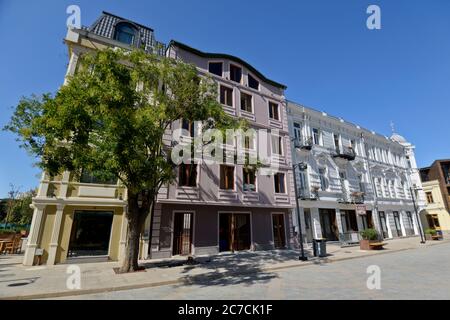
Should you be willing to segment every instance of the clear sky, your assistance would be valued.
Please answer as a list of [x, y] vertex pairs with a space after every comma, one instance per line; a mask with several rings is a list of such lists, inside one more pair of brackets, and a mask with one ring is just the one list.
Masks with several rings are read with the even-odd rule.
[[[286, 98], [343, 118], [385, 135], [390, 135], [390, 121], [394, 121], [396, 130], [417, 146], [416, 155], [420, 166], [427, 166], [436, 158], [450, 158], [450, 0], [401, 0], [389, 1], [373, 0], [247, 1], [239, 0], [143, 1], [119, 0], [97, 1], [67, 1], [63, 0], [45, 1], [0, 0], [0, 127], [7, 122], [19, 98], [34, 93], [55, 92], [62, 83], [68, 61], [67, 49], [62, 41], [66, 33], [67, 5], [74, 4], [80, 5], [82, 25], [91, 25], [104, 10], [154, 28], [158, 41], [167, 42], [174, 39], [204, 51], [230, 53], [247, 61], [269, 78], [287, 85]], [[0, 197], [6, 196], [10, 183], [21, 186], [23, 191], [38, 185], [39, 170], [33, 166], [34, 159], [21, 149], [11, 134], [0, 131]], [[372, 3], [381, 7], [382, 30], [368, 30], [366, 26], [366, 9]]]

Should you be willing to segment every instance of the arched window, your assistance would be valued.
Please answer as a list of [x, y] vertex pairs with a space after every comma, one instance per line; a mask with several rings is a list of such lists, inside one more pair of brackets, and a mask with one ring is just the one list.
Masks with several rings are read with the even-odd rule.
[[131, 45], [134, 43], [137, 31], [131, 24], [127, 23], [120, 23], [116, 25], [115, 30], [115, 34], [114, 39], [121, 42], [126, 44]]

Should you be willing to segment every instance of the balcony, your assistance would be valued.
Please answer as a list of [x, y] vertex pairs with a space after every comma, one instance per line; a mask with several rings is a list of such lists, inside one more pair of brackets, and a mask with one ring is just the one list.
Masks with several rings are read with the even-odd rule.
[[350, 193], [346, 190], [342, 190], [341, 198], [339, 199], [338, 200], [339, 203], [348, 204], [364, 204], [365, 199], [365, 195], [364, 192], [354, 192]]
[[336, 147], [334, 151], [333, 156], [335, 158], [345, 159], [346, 160], [351, 161], [355, 160], [356, 156], [356, 154], [353, 148], [351, 147], [343, 146], [345, 147]]
[[294, 144], [294, 146], [296, 149], [307, 150], [307, 151], [311, 150], [313, 146], [313, 142], [312, 137], [308, 137], [310, 138], [297, 138], [293, 140]]
[[351, 195], [351, 197], [352, 203], [357, 204], [363, 204], [365, 200], [365, 196], [364, 192], [353, 192]]
[[317, 200], [319, 199], [318, 190], [317, 191], [314, 187], [310, 192], [307, 188], [299, 188], [298, 191], [298, 196], [300, 200], [310, 200], [312, 201]]

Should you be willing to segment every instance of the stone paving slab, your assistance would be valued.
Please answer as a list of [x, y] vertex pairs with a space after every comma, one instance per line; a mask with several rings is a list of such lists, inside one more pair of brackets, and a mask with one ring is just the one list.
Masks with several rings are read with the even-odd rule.
[[145, 272], [139, 272], [128, 274], [116, 274], [112, 269], [119, 266], [117, 262], [106, 262], [78, 264], [81, 272], [81, 289], [69, 290], [66, 283], [69, 276], [67, 269], [69, 265], [65, 264], [50, 266], [38, 266], [28, 267], [21, 264], [22, 256], [0, 256], [0, 299], [31, 299], [59, 297], [144, 288], [174, 284], [182, 285], [197, 282], [214, 284], [220, 278], [233, 276], [246, 277], [265, 276], [265, 271], [275, 271], [285, 269], [365, 257], [437, 245], [450, 242], [449, 240], [437, 241], [420, 244], [420, 238], [415, 237], [385, 241], [387, 249], [380, 251], [361, 251], [358, 246], [343, 248], [336, 244], [328, 244], [327, 248], [328, 256], [320, 259], [311, 257], [311, 248], [307, 248], [307, 253], [310, 258], [306, 263], [298, 260], [299, 251], [289, 250], [281, 250], [250, 252], [229, 253], [208, 257], [199, 257], [195, 259], [200, 263], [193, 265], [178, 265], [180, 260], [175, 259], [167, 260], [150, 260], [140, 262], [146, 267]]

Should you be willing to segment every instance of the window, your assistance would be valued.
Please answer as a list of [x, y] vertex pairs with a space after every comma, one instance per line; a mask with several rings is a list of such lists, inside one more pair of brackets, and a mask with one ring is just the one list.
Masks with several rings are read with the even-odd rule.
[[220, 102], [221, 104], [229, 106], [233, 106], [233, 98], [232, 100], [233, 91], [232, 89], [224, 86], [220, 86]]
[[255, 170], [251, 169], [243, 168], [243, 191], [256, 191], [256, 177]]
[[279, 105], [277, 103], [269, 102], [269, 117], [272, 119], [276, 120], [280, 120], [279, 113]]
[[114, 39], [118, 41], [126, 44], [131, 45], [134, 43], [135, 36], [137, 31], [131, 24], [125, 23], [121, 23], [116, 25], [115, 30], [115, 34]]
[[340, 138], [338, 134], [333, 134], [334, 141], [334, 145], [337, 151], [339, 148], [340, 143], [339, 145]]
[[80, 182], [83, 183], [104, 184], [110, 184], [115, 185], [117, 182], [117, 176], [116, 178], [113, 174], [98, 172], [91, 172], [87, 170], [82, 170], [82, 172], [80, 178]]
[[295, 139], [300, 140], [301, 140], [301, 125], [298, 123], [294, 123], [294, 135]]
[[197, 165], [195, 164], [186, 164], [182, 163], [179, 167], [179, 179], [178, 183], [180, 187], [193, 187], [197, 186]]
[[244, 93], [241, 93], [241, 110], [251, 113], [252, 113], [253, 108], [252, 107], [252, 96]]
[[222, 77], [223, 73], [223, 63], [221, 62], [209, 62], [208, 69], [209, 72], [211, 73], [219, 76]]
[[230, 80], [234, 81], [238, 83], [241, 83], [242, 74], [242, 70], [241, 68], [234, 65], [230, 64]]
[[313, 143], [317, 145], [321, 144], [320, 143], [320, 136], [319, 129], [315, 128], [313, 128]]
[[434, 201], [433, 197], [432, 192], [426, 192], [427, 202], [430, 204], [434, 203]]
[[355, 151], [356, 154], [357, 150], [357, 149], [355, 140], [350, 140], [350, 145], [353, 151]]
[[244, 135], [244, 148], [246, 149], [253, 150], [255, 149], [254, 142], [254, 137], [251, 137], [246, 135], [245, 137]]
[[319, 168], [318, 170], [319, 174], [320, 186], [322, 191], [326, 191], [328, 187], [328, 185], [326, 175], [326, 169], [324, 168]]
[[222, 165], [220, 167], [220, 189], [225, 190], [233, 190], [234, 188], [234, 166]]
[[256, 89], [254, 90], [259, 90], [259, 83], [254, 77], [249, 74], [248, 75], [248, 86], [251, 88]]
[[275, 193], [286, 193], [285, 186], [285, 174], [283, 173], [276, 173], [274, 176], [274, 183]]
[[408, 156], [406, 156], [406, 159], [408, 168], [412, 168], [411, 161], [410, 162], [410, 157]]
[[[188, 132], [190, 137], [194, 137], [194, 126], [193, 122], [189, 121], [190, 120], [183, 119], [182, 122], [182, 127], [183, 131], [187, 131]], [[186, 132], [183, 132], [183, 134], [184, 136]]]
[[365, 185], [363, 180], [363, 176], [362, 174], [358, 174], [359, 190], [361, 192], [365, 192]]
[[271, 136], [272, 152], [273, 154], [282, 155], [283, 155], [282, 141], [282, 137], [273, 135]]

